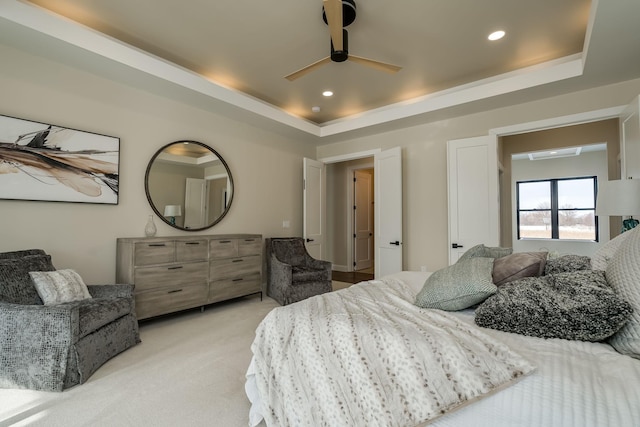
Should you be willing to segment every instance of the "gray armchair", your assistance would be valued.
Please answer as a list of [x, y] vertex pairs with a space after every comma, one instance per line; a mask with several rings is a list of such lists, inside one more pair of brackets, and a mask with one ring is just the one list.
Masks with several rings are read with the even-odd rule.
[[103, 364], [115, 355], [140, 342], [133, 295], [133, 285], [88, 285], [92, 299], [44, 306], [29, 275], [29, 271], [54, 271], [50, 256], [40, 249], [0, 253], [0, 388], [24, 388], [48, 391], [59, 391], [83, 383]]
[[331, 276], [331, 262], [313, 259], [306, 250], [303, 238], [295, 237], [293, 238], [266, 238], [267, 276], [267, 294], [282, 305], [290, 304], [312, 296], [332, 291]]

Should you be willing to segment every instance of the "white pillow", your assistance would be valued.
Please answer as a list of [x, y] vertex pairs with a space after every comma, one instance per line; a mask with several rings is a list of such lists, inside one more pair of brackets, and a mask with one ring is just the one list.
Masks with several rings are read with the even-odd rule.
[[630, 232], [624, 232], [610, 240], [598, 249], [591, 258], [591, 266], [593, 270], [600, 270], [605, 271], [608, 263], [623, 242], [631, 235]]
[[78, 273], [70, 269], [47, 272], [31, 272], [29, 273], [40, 297], [45, 305], [49, 305], [82, 300], [92, 298], [86, 285]]
[[633, 307], [633, 313], [628, 321], [614, 336], [609, 339], [609, 343], [620, 353], [640, 359], [640, 241], [640, 226], [622, 234], [628, 234], [607, 265], [605, 272], [607, 281], [614, 289], [622, 299], [626, 300]]

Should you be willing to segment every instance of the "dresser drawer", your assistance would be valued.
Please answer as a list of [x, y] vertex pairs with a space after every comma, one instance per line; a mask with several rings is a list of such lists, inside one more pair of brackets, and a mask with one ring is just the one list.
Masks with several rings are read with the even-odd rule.
[[248, 238], [244, 239], [238, 239], [238, 256], [255, 255], [260, 255], [262, 251], [262, 239], [258, 238]]
[[203, 261], [208, 259], [208, 251], [207, 240], [192, 240], [188, 241], [176, 241], [176, 262], [191, 261]]
[[237, 239], [222, 239], [220, 240], [210, 240], [210, 257], [215, 258], [232, 257], [237, 256]]
[[149, 265], [173, 262], [175, 261], [175, 241], [159, 241], [157, 242], [141, 242], [135, 243], [134, 253], [135, 261], [135, 265], [139, 266], [142, 265]]
[[239, 278], [223, 280], [218, 280], [211, 282], [209, 290], [209, 297], [208, 302], [211, 303], [228, 299], [247, 295], [261, 291], [261, 285], [260, 274], [258, 273]]
[[249, 274], [261, 272], [261, 260], [259, 256], [248, 256], [246, 257], [242, 257], [219, 260], [212, 260], [210, 263], [210, 277], [213, 279], [224, 279], [245, 276]]
[[136, 267], [134, 281], [136, 291], [139, 292], [155, 288], [174, 286], [180, 286], [184, 284], [206, 284], [208, 279], [207, 262], [194, 262], [192, 263], [173, 264], [164, 266], [142, 267]]
[[177, 286], [160, 290], [145, 292], [136, 294], [136, 314], [138, 319], [142, 319], [170, 312], [204, 305], [204, 301], [206, 301], [208, 288], [204, 283], [199, 285]]

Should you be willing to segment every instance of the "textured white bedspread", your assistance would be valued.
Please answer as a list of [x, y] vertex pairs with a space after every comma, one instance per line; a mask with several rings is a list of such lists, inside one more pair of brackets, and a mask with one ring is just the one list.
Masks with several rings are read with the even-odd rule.
[[[500, 392], [493, 393], [473, 403], [457, 409], [433, 421], [429, 426], [446, 427], [513, 427], [520, 426], [539, 427], [640, 427], [640, 361], [620, 354], [607, 344], [527, 337], [483, 328], [483, 332], [501, 341], [535, 365], [536, 371]], [[253, 360], [247, 375], [246, 390], [253, 404], [250, 416], [254, 426], [260, 421], [263, 410], [261, 399], [255, 384]], [[429, 273], [404, 272], [394, 276], [411, 287], [414, 296], [419, 290]], [[462, 322], [473, 324], [473, 311], [451, 313]]]
[[356, 285], [342, 291], [320, 295], [292, 305], [274, 309], [258, 327], [252, 349], [254, 356], [249, 375], [255, 382], [261, 401], [263, 415], [268, 426], [413, 426], [438, 417], [461, 405], [468, 403], [514, 382], [518, 378], [533, 371], [533, 366], [498, 340], [491, 338], [478, 328], [439, 310], [424, 310], [413, 305], [415, 293], [409, 285], [395, 278], [388, 278], [383, 281], [373, 281]]

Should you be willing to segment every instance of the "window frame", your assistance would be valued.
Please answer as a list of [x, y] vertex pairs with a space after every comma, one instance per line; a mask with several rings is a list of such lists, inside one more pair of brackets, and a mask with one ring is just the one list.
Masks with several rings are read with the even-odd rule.
[[[595, 212], [598, 187], [597, 183], [598, 177], [594, 175], [592, 176], [583, 176], [560, 178], [552, 178], [529, 180], [516, 181], [515, 185], [516, 201], [516, 212], [517, 240], [547, 240], [562, 241], [585, 242], [599, 242], [599, 226], [598, 217]], [[594, 211], [595, 240], [575, 239], [563, 239], [559, 237], [559, 213], [562, 211]], [[559, 208], [558, 195], [558, 182], [576, 180], [585, 180], [588, 179], [593, 179], [593, 208]], [[520, 218], [520, 212], [550, 212], [551, 220], [551, 238], [541, 238], [521, 237]], [[550, 186], [550, 209], [520, 209], [520, 184], [533, 183], [538, 183], [541, 182], [548, 182]]]

